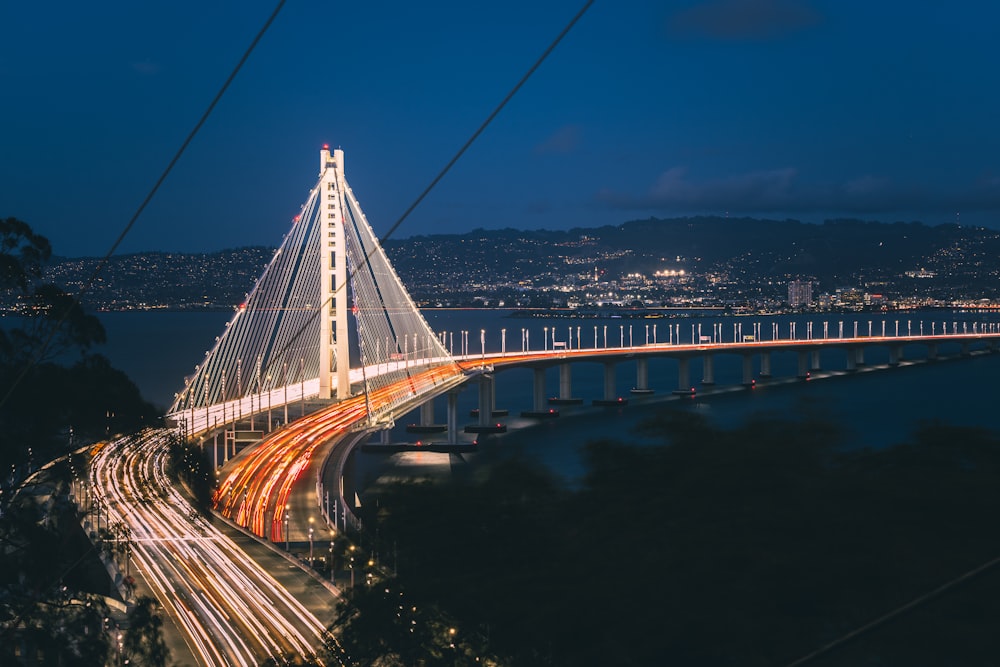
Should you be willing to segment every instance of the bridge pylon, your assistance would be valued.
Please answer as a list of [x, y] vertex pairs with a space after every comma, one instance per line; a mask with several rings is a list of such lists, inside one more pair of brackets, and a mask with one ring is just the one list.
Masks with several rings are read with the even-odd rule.
[[369, 402], [369, 424], [388, 423], [416, 397], [463, 373], [426, 322], [399, 279], [346, 180], [343, 150], [322, 146], [318, 180], [268, 266], [215, 343], [176, 396], [169, 415], [209, 428], [211, 415], [220, 425], [280, 404], [311, 397], [342, 400], [355, 394], [379, 392], [377, 401]]

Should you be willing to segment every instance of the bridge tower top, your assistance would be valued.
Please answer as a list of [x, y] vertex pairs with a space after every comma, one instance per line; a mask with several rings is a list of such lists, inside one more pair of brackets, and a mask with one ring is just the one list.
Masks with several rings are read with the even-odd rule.
[[344, 153], [342, 149], [330, 149], [328, 144], [324, 144], [320, 152], [320, 177], [328, 169], [339, 167], [340, 172], [344, 174]]

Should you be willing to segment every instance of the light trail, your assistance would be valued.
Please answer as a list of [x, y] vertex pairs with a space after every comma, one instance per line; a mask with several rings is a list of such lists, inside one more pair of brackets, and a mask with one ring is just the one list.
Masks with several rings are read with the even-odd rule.
[[370, 408], [377, 413], [383, 405], [397, 405], [407, 399], [417, 398], [437, 389], [463, 381], [466, 375], [455, 366], [434, 366], [417, 371], [407, 377], [363, 395], [352, 397], [297, 420], [284, 429], [276, 432], [233, 462], [232, 467], [222, 481], [215, 495], [216, 509], [223, 515], [255, 534], [279, 543], [286, 539], [285, 512], [296, 486], [318, 448], [326, 442], [356, 430], [366, 423]]
[[209, 524], [173, 486], [166, 473], [169, 431], [150, 429], [133, 440], [115, 440], [96, 454], [91, 465], [92, 483], [107, 507], [108, 520], [112, 523], [123, 522], [132, 531], [132, 562], [166, 610], [177, 621], [193, 654], [203, 666], [255, 666], [272, 657], [280, 661], [288, 654], [298, 655], [318, 665], [315, 648], [322, 644], [324, 628], [317, 618], [225, 535]]

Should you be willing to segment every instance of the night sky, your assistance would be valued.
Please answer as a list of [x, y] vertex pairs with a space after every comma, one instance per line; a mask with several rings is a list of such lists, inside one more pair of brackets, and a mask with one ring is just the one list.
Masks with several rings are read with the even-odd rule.
[[[502, 227], [559, 229], [692, 214], [794, 218], [818, 223], [831, 216], [1000, 226], [1000, 77], [998, 37], [1000, 3], [815, 0], [598, 1], [482, 137], [400, 229], [396, 237]], [[278, 244], [317, 177], [319, 148], [326, 142], [345, 149], [347, 178], [378, 234], [389, 228], [582, 6], [583, 0], [403, 3], [290, 0], [201, 132], [119, 251], [191, 251]], [[0, 12], [0, 216], [19, 217], [50, 238], [58, 255], [98, 255], [107, 251], [273, 9], [273, 0], [56, 2], [4, 2]]]

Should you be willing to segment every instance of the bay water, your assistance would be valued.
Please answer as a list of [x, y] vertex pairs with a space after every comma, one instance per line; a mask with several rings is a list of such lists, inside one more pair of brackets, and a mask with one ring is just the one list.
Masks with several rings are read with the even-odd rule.
[[[617, 395], [630, 399], [625, 407], [592, 407], [591, 400], [603, 397], [603, 363], [574, 363], [572, 371], [574, 396], [584, 399], [582, 406], [559, 406], [560, 418], [540, 421], [519, 417], [520, 411], [532, 409], [532, 371], [521, 367], [496, 373], [497, 408], [509, 410], [510, 416], [499, 418], [511, 428], [507, 435], [484, 439], [481, 448], [504, 448], [544, 464], [556, 474], [571, 480], [581, 472], [580, 447], [590, 439], [627, 437], [636, 424], [667, 405], [698, 412], [720, 427], [734, 427], [755, 413], [771, 413], [793, 418], [807, 413], [823, 415], [843, 426], [852, 445], [880, 447], [903, 440], [921, 420], [938, 420], [954, 424], [996, 428], [995, 395], [1000, 372], [1000, 353], [957, 358], [958, 348], [941, 350], [949, 359], [888, 369], [888, 350], [876, 346], [865, 349], [865, 365], [858, 372], [846, 373], [844, 350], [825, 350], [821, 359], [822, 371], [807, 382], [794, 380], [798, 362], [794, 353], [772, 354], [772, 380], [748, 389], [738, 386], [743, 372], [739, 355], [716, 355], [714, 394], [700, 390], [694, 399], [679, 399], [671, 394], [677, 388], [677, 360], [650, 359], [649, 384], [656, 392], [650, 397], [629, 396], [636, 383], [634, 362], [616, 366]], [[774, 332], [786, 339], [794, 326], [797, 337], [804, 338], [810, 322], [812, 338], [837, 335], [868, 334], [918, 333], [921, 322], [925, 332], [980, 327], [985, 322], [1000, 322], [1000, 314], [946, 310], [902, 313], [816, 316], [731, 316], [708, 313], [685, 313], [654, 320], [539, 316], [519, 319], [502, 310], [432, 310], [424, 311], [425, 318], [453, 352], [483, 353], [551, 347], [552, 341], [574, 347], [633, 345], [679, 339], [685, 343], [700, 335], [729, 341], [751, 335], [766, 342]], [[100, 351], [136, 382], [145, 397], [165, 409], [223, 330], [232, 313], [216, 311], [131, 311], [99, 314], [108, 334], [108, 343]], [[468, 412], [478, 405], [474, 383], [459, 395], [459, 425], [475, 422]], [[405, 425], [419, 421], [416, 413], [398, 419], [392, 437], [409, 442], [421, 437], [405, 434]], [[546, 395], [558, 395], [558, 372], [553, 366], [546, 373]], [[383, 462], [359, 460], [361, 468], [384, 469], [384, 455], [367, 455]], [[692, 385], [698, 386], [703, 368], [696, 358], [690, 368]], [[435, 401], [435, 422], [446, 422], [444, 398]], [[914, 359], [926, 356], [916, 345], [904, 356]], [[399, 456], [398, 463], [414, 457]]]

